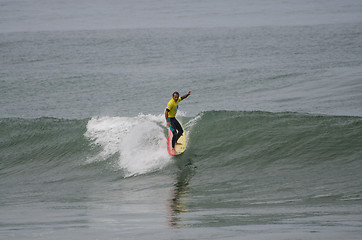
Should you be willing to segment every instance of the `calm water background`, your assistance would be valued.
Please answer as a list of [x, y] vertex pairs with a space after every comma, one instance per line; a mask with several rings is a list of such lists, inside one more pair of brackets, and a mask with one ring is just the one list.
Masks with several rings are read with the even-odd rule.
[[[362, 3], [356, 0], [340, 1], [185, 1], [48, 1], [32, 0], [0, 1], [0, 239], [359, 239], [362, 234], [362, 180]], [[166, 152], [166, 129], [162, 115], [171, 93], [176, 90], [182, 94], [193, 89], [192, 95], [180, 104], [178, 116], [188, 135], [188, 147], [182, 156], [173, 159]]]

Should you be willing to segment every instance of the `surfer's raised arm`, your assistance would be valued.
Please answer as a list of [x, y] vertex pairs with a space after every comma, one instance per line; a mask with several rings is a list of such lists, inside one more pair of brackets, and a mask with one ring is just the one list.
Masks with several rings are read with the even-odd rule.
[[187, 98], [191, 93], [193, 91], [189, 91], [189, 92], [181, 97], [183, 99]]

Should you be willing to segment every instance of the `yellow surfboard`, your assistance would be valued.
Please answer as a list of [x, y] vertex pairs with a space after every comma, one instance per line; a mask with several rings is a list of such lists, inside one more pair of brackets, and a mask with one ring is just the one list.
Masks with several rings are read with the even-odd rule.
[[182, 135], [178, 140], [175, 146], [175, 149], [176, 153], [172, 152], [172, 140], [173, 134], [171, 130], [169, 129], [168, 133], [167, 144], [167, 150], [170, 155], [178, 155], [182, 154], [185, 150], [186, 146], [186, 139], [185, 130]]

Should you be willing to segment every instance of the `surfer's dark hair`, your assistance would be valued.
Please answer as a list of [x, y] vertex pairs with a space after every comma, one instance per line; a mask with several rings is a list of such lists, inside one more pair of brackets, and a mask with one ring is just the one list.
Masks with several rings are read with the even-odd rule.
[[176, 91], [175, 91], [172, 96], [174, 96], [176, 93], [179, 97], [181, 95]]

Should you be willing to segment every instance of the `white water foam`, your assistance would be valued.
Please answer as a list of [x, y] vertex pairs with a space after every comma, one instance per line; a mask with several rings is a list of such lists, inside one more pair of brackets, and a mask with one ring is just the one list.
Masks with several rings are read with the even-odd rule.
[[119, 154], [118, 167], [124, 170], [127, 177], [135, 175], [143, 174], [161, 169], [169, 163], [171, 159], [166, 150], [166, 137], [164, 133], [164, 129], [157, 123], [163, 123], [163, 116], [147, 115], [140, 114], [138, 117], [94, 117], [88, 122], [85, 136], [91, 139], [94, 143], [102, 147], [102, 152], [91, 161], [100, 160], [104, 160], [115, 154]]

